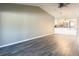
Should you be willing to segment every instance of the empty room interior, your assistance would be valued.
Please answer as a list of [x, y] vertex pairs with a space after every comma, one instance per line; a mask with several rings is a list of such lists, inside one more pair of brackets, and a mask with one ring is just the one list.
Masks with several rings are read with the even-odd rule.
[[0, 3], [0, 56], [79, 56], [79, 3]]

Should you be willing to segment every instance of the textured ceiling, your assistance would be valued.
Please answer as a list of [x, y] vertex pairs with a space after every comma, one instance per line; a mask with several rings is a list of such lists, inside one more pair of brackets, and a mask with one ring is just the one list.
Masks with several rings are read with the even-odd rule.
[[71, 3], [67, 6], [62, 8], [58, 8], [58, 3], [26, 3], [22, 5], [28, 5], [37, 6], [41, 8], [53, 16], [57, 18], [60, 18], [66, 16], [64, 17], [74, 18], [79, 17], [79, 12], [78, 14], [79, 10], [79, 3]]

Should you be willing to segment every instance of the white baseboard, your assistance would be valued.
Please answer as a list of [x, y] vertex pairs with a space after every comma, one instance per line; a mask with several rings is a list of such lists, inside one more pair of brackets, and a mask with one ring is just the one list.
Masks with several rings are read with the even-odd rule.
[[0, 46], [0, 48], [6, 47], [12, 45], [20, 43], [31, 40], [39, 38], [50, 35], [54, 34], [52, 33], [50, 34], [49, 34], [38, 36], [33, 38], [27, 39], [20, 41], [9, 44], [4, 45]]

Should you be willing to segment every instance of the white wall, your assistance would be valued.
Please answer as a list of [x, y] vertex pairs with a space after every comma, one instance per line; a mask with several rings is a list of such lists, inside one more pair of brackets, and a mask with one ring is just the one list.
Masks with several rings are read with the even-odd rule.
[[0, 18], [1, 22], [1, 33], [0, 46], [9, 44], [24, 40], [30, 39], [31, 38], [40, 36], [48, 34], [52, 34], [53, 32], [53, 27], [54, 17], [53, 17], [38, 7], [30, 6], [26, 6], [14, 4], [1, 4], [0, 7], [0, 13], [1, 11], [0, 15], [1, 19]]
[[[47, 12], [53, 16], [57, 19], [58, 19], [58, 20], [63, 18], [74, 19], [78, 21], [79, 19], [79, 3], [71, 3], [68, 5], [61, 8], [58, 8], [58, 3], [49, 3], [45, 4], [40, 4], [39, 6]], [[78, 26], [77, 24], [76, 26]]]

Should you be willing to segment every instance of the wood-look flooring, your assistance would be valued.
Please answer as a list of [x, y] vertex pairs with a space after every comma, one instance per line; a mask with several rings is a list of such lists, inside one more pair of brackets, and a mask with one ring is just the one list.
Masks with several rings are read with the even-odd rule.
[[76, 38], [75, 36], [67, 35], [49, 35], [41, 38], [40, 38], [32, 40], [17, 44], [2, 48], [0, 48], [0, 56], [74, 56], [79, 55], [79, 53], [76, 47], [75, 48], [76, 44], [75, 46]]

